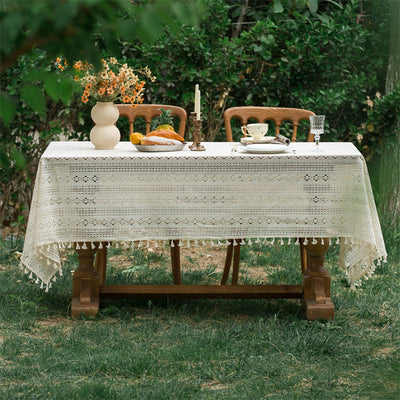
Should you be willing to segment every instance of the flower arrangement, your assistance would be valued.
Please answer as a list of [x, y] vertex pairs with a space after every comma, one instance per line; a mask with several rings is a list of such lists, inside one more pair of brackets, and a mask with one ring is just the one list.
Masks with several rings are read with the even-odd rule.
[[[82, 103], [87, 103], [90, 98], [100, 102], [114, 102], [119, 100], [125, 103], [135, 104], [143, 102], [143, 96], [145, 80], [139, 78], [140, 74], [152, 82], [156, 79], [152, 74], [148, 67], [138, 70], [134, 70], [125, 63], [121, 64], [114, 56], [106, 60], [102, 58], [101, 63], [101, 68], [97, 73], [93, 65], [80, 61], [75, 62], [73, 66], [74, 70], [74, 80], [80, 84], [84, 89], [81, 99]], [[56, 62], [59, 69], [63, 72], [68, 65], [67, 62], [57, 58]]]

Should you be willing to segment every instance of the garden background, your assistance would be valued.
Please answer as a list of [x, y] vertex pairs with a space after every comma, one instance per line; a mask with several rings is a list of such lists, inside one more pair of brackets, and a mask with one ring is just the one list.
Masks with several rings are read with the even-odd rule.
[[[0, 154], [1, 294], [0, 369], [5, 383], [0, 384], [4, 398], [39, 398], [46, 393], [61, 399], [64, 375], [72, 375], [64, 387], [69, 398], [122, 398], [133, 387], [138, 392], [131, 398], [168, 398], [177, 389], [176, 398], [335, 398], [399, 398], [399, 283], [395, 278], [400, 266], [400, 0], [267, 0], [129, 1], [119, 0], [19, 1], [0, 0], [0, 123], [1, 141]], [[158, 80], [147, 83], [144, 103], [175, 104], [193, 112], [194, 84], [201, 85], [204, 141], [224, 141], [223, 113], [226, 108], [242, 105], [274, 106], [305, 108], [326, 116], [326, 133], [322, 140], [351, 141], [359, 148], [367, 160], [388, 253], [388, 263], [378, 268], [374, 279], [365, 283], [357, 294], [352, 294], [335, 266], [334, 252], [327, 261], [338, 275], [332, 285], [338, 314], [334, 322], [308, 324], [290, 303], [233, 302], [133, 303], [107, 303], [97, 321], [72, 322], [67, 318], [71, 285], [67, 276], [51, 294], [45, 295], [16, 270], [23, 240], [38, 161], [50, 140], [87, 140], [91, 128], [90, 105], [81, 103], [81, 88], [76, 85], [67, 67], [63, 72], [55, 61], [57, 56], [71, 64], [79, 58], [100, 66], [100, 59], [112, 56], [134, 68], [148, 66]], [[277, 249], [254, 249], [241, 255], [248, 266], [291, 264], [294, 256]], [[166, 267], [167, 256], [144, 253], [128, 256], [114, 255], [135, 276], [146, 280], [150, 261]], [[95, 343], [105, 340], [112, 342], [115, 352], [104, 355]], [[207, 264], [200, 272], [205, 280], [217, 270]], [[134, 369], [125, 358], [126, 347], [135, 340], [128, 354], [137, 361]], [[198, 255], [189, 254], [185, 262], [195, 267]], [[83, 368], [76, 361], [78, 352], [85, 352]], [[122, 140], [128, 140], [127, 126], [121, 123]], [[276, 279], [287, 278], [283, 269], [275, 270]], [[73, 269], [75, 259], [70, 254], [65, 267]], [[34, 390], [33, 382], [44, 375], [43, 383]], [[195, 279], [196, 273], [188, 268], [188, 279]], [[118, 270], [115, 274], [124, 280], [127, 275]], [[304, 372], [290, 368], [294, 361]], [[182, 349], [174, 345], [183, 340]], [[210, 342], [214, 350], [205, 351]], [[267, 261], [260, 253], [271, 255]], [[158, 356], [165, 360], [157, 366]], [[61, 344], [64, 333], [69, 339]], [[237, 126], [235, 140], [241, 134]]]

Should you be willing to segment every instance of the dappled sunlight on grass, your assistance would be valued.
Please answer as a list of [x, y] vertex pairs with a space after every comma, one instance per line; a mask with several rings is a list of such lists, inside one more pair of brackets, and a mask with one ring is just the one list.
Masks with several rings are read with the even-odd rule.
[[[13, 244], [2, 242], [0, 270], [0, 377], [3, 392], [10, 398], [98, 398], [110, 399], [131, 398], [155, 399], [162, 398], [186, 399], [191, 398], [260, 398], [293, 399], [371, 398], [394, 399], [399, 390], [400, 307], [398, 279], [393, 279], [399, 272], [399, 264], [393, 261], [378, 267], [372, 278], [355, 291], [350, 289], [337, 265], [337, 249], [333, 246], [327, 257], [327, 267], [331, 271], [333, 298], [336, 308], [335, 318], [330, 321], [306, 321], [299, 300], [162, 300], [102, 300], [100, 311], [95, 318], [72, 320], [69, 315], [72, 292], [72, 272], [77, 264], [76, 254], [70, 251], [64, 252], [64, 274], [47, 294], [31, 281], [19, 269], [15, 251], [21, 251], [22, 240]], [[298, 246], [278, 246], [243, 246], [240, 281], [245, 283], [274, 282], [301, 282]], [[172, 283], [168, 248], [156, 249], [150, 247], [138, 250], [110, 249], [107, 281], [118, 283]], [[181, 249], [182, 276], [185, 283], [217, 283], [221, 279], [226, 247], [199, 248], [195, 249]]]

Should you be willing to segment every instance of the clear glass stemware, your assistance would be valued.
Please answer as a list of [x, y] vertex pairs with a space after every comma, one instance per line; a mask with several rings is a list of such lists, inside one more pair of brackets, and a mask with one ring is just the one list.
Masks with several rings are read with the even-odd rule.
[[316, 142], [316, 147], [314, 151], [318, 152], [321, 151], [319, 146], [320, 136], [320, 135], [324, 133], [324, 125], [325, 115], [317, 115], [313, 116], [310, 116], [309, 119], [310, 119], [311, 131], [310, 129], [311, 134], [314, 134], [315, 144]]

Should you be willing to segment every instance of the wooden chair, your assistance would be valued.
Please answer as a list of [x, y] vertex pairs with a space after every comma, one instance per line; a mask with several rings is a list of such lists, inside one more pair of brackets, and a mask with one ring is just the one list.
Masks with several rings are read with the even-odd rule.
[[[227, 109], [224, 114], [224, 122], [226, 133], [226, 139], [229, 143], [233, 141], [231, 122], [231, 118], [238, 118], [244, 126], [250, 119], [254, 119], [259, 123], [273, 121], [276, 127], [275, 136], [280, 135], [280, 127], [284, 121], [289, 121], [292, 125], [292, 130], [291, 141], [295, 143], [297, 136], [297, 129], [301, 120], [309, 120], [309, 117], [316, 114], [308, 110], [293, 108], [270, 107], [248, 106], [236, 107]], [[234, 245], [235, 241], [231, 239], [228, 246], [227, 251], [224, 270], [221, 282], [221, 284], [226, 284], [229, 276], [231, 266], [233, 258], [232, 278], [231, 281], [232, 285], [238, 285], [240, 254], [240, 249], [241, 245], [238, 243]], [[300, 252], [302, 273], [307, 269], [307, 263], [306, 251], [303, 243], [303, 239], [300, 239]], [[311, 143], [314, 139], [314, 136], [309, 131], [307, 141]]]
[[[128, 119], [129, 123], [129, 135], [134, 132], [134, 123], [137, 118], [144, 118], [146, 125], [146, 134], [150, 132], [150, 127], [152, 120], [161, 114], [160, 108], [167, 110], [171, 110], [171, 115], [178, 117], [180, 121], [178, 133], [184, 138], [185, 134], [187, 115], [185, 109], [177, 106], [157, 104], [142, 104], [134, 106], [123, 104], [115, 104], [119, 110], [119, 115]], [[181, 284], [180, 259], [180, 253], [179, 240], [170, 240], [171, 250], [171, 262], [174, 284]], [[99, 271], [99, 281], [100, 285], [104, 285], [106, 276], [107, 250], [107, 242], [105, 242], [102, 247], [97, 252], [95, 264], [96, 269]]]
[[[231, 125], [231, 118], [237, 118], [240, 120], [242, 125], [246, 125], [250, 119], [254, 119], [259, 123], [273, 121], [276, 127], [275, 136], [277, 136], [280, 132], [281, 122], [288, 121], [292, 123], [293, 129], [291, 139], [292, 142], [296, 142], [298, 126], [301, 120], [309, 120], [309, 117], [316, 114], [308, 110], [293, 108], [269, 107], [245, 106], [243, 107], [235, 107], [227, 109], [224, 114], [224, 122], [226, 133], [226, 140], [231, 143], [233, 140]], [[313, 141], [313, 135], [309, 133], [307, 141]]]
[[183, 138], [185, 135], [185, 131], [187, 118], [187, 114], [185, 109], [177, 106], [156, 104], [141, 104], [133, 106], [125, 104], [118, 104], [116, 105], [119, 110], [119, 115], [128, 119], [129, 123], [129, 134], [134, 133], [134, 123], [137, 118], [144, 118], [146, 125], [146, 134], [150, 132], [150, 125], [153, 119], [157, 117], [161, 114], [160, 108], [171, 111], [171, 115], [179, 118], [180, 122], [178, 132]]

